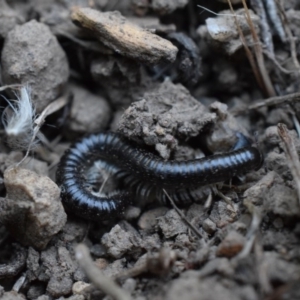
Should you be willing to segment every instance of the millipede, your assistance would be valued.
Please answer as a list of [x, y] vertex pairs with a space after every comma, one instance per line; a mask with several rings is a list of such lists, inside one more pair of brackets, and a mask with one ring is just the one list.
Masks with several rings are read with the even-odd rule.
[[[77, 215], [90, 220], [105, 220], [121, 214], [132, 201], [132, 192], [133, 188], [142, 195], [148, 194], [152, 189], [161, 191], [163, 189], [172, 192], [176, 186], [177, 194], [174, 201], [188, 203], [197, 195], [196, 191], [200, 188], [202, 194], [201, 187], [225, 181], [235, 176], [259, 169], [262, 163], [262, 155], [258, 149], [250, 146], [242, 139], [232, 151], [222, 154], [217, 154], [202, 158], [183, 161], [170, 160], [165, 161], [156, 155], [137, 146], [116, 133], [99, 133], [90, 135], [77, 142], [66, 151], [62, 158], [57, 171], [57, 181], [61, 188], [62, 201], [65, 207]], [[97, 194], [87, 188], [85, 169], [98, 160], [102, 161], [102, 166], [119, 179], [123, 180], [127, 189], [106, 194]]]

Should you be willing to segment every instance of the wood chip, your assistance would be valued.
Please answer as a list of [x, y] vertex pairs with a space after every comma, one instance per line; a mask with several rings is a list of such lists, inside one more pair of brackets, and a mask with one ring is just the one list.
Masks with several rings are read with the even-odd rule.
[[164, 62], [174, 62], [175, 60], [178, 49], [170, 42], [130, 22], [118, 12], [107, 12], [103, 13], [93, 9], [87, 8], [81, 8], [75, 7], [71, 15], [72, 21], [81, 27], [91, 30], [101, 42], [109, 48], [122, 55], [136, 60], [144, 64], [152, 65]]

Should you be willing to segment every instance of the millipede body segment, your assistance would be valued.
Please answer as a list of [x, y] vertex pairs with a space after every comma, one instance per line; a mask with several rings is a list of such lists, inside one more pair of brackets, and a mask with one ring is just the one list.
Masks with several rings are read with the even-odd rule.
[[[131, 202], [132, 197], [130, 190], [134, 187], [145, 192], [144, 185], [149, 189], [155, 188], [160, 190], [164, 188], [171, 191], [175, 189], [185, 191], [185, 196], [187, 190], [228, 180], [233, 177], [259, 168], [262, 162], [262, 156], [258, 149], [253, 147], [245, 147], [227, 153], [214, 155], [203, 158], [184, 161], [165, 161], [153, 154], [135, 146], [120, 135], [115, 133], [99, 133], [88, 136], [73, 145], [62, 157], [57, 174], [57, 179], [62, 190], [61, 194], [64, 205], [74, 213], [87, 219], [98, 220], [107, 219], [122, 212]], [[86, 167], [98, 160], [102, 160], [105, 168], [111, 171], [116, 177], [124, 180], [128, 191], [118, 191], [107, 195], [95, 194], [87, 188], [85, 173]]]

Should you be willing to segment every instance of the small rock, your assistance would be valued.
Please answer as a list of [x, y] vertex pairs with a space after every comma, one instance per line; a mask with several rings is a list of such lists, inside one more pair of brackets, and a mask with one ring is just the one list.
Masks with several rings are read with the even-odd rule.
[[202, 225], [202, 226], [204, 230], [205, 231], [209, 234], [213, 234], [217, 229], [216, 225], [213, 221], [208, 218], [206, 219], [205, 219]]
[[182, 219], [174, 209], [170, 209], [165, 215], [166, 216], [160, 217], [158, 219], [158, 225], [166, 238], [170, 238], [183, 233], [187, 233], [187, 226], [183, 221]]
[[126, 261], [126, 259], [124, 258], [120, 259], [118, 259], [113, 262], [114, 263], [109, 264], [103, 269], [102, 270], [104, 275], [108, 277], [113, 277], [125, 271]]
[[219, 201], [214, 204], [214, 205], [210, 215], [210, 219], [216, 224], [218, 228], [222, 228], [229, 224], [234, 222], [237, 221], [238, 217], [239, 217], [240, 211], [239, 205], [232, 203], [233, 207], [229, 204], [223, 201]]
[[278, 253], [274, 252], [270, 252], [266, 251], [265, 253], [264, 251], [264, 256], [263, 261], [266, 267], [267, 273], [267, 275], [271, 282], [279, 284], [280, 283], [285, 284], [290, 283], [294, 281], [299, 281], [299, 279], [300, 269], [299, 264], [295, 264], [294, 262], [290, 262], [282, 259]]
[[89, 133], [103, 130], [106, 128], [111, 117], [111, 110], [106, 100], [100, 96], [92, 94], [87, 90], [77, 85], [72, 85], [71, 88], [74, 96], [71, 109], [69, 118], [68, 127], [71, 131], [78, 134]]
[[44, 249], [52, 237], [59, 231], [60, 231], [66, 222], [66, 216], [60, 198], [60, 191], [56, 184], [50, 179], [44, 176], [40, 176], [33, 172], [25, 169], [15, 168], [10, 168], [5, 171], [4, 176], [4, 181], [7, 192], [7, 198], [2, 201], [2, 210], [1, 214], [5, 216], [4, 224], [13, 236], [22, 243], [39, 249]]
[[78, 267], [76, 262], [68, 250], [64, 247], [51, 247], [41, 253], [41, 262], [46, 271], [44, 272], [48, 275], [49, 279], [46, 290], [52, 297], [56, 298], [70, 294], [72, 290], [73, 282], [73, 276], [76, 269]]
[[103, 245], [97, 244], [95, 244], [91, 246], [90, 251], [91, 254], [96, 257], [100, 257], [105, 255], [106, 254], [106, 250], [104, 249]]
[[283, 184], [277, 184], [272, 186], [264, 196], [265, 197], [264, 206], [265, 210], [269, 212], [273, 212], [273, 213], [282, 217], [288, 218], [295, 217], [299, 217], [300, 213], [300, 210], [298, 198], [296, 190], [286, 186]]
[[138, 218], [140, 216], [141, 212], [141, 208], [139, 207], [133, 206], [129, 206], [125, 211], [124, 215], [124, 219], [129, 221], [130, 220], [134, 220]]
[[109, 264], [109, 263], [106, 259], [102, 258], [97, 259], [95, 261], [95, 265], [101, 270], [106, 269]]
[[26, 299], [24, 295], [22, 294], [20, 294], [14, 291], [9, 291], [11, 292], [5, 292], [1, 298], [1, 300], [24, 300]]
[[18, 24], [20, 24], [24, 22], [23, 18], [18, 15], [18, 13], [7, 5], [6, 1], [1, 1], [0, 4], [0, 38], [2, 39], [6, 37], [7, 33], [11, 30]]
[[[90, 71], [94, 81], [104, 89], [109, 101], [112, 105], [123, 113], [124, 111], [124, 107], [128, 107], [132, 102], [140, 100], [146, 91], [158, 86], [159, 84], [151, 79], [149, 75], [142, 71], [139, 63], [123, 56], [103, 55], [99, 55], [91, 62]], [[115, 113], [113, 117], [116, 117]]]
[[209, 106], [211, 112], [215, 112], [217, 116], [217, 120], [215, 124], [211, 133], [206, 137], [206, 141], [208, 149], [213, 153], [220, 153], [224, 152], [231, 151], [232, 147], [238, 142], [239, 137], [237, 136], [237, 132], [241, 133], [246, 136], [248, 136], [247, 129], [243, 128], [239, 121], [233, 114], [228, 111], [228, 107], [226, 104], [216, 101]]
[[72, 11], [71, 17], [74, 22], [84, 28], [90, 29], [103, 44], [117, 53], [142, 63], [154, 65], [163, 62], [172, 62], [176, 59], [177, 49], [172, 43], [130, 22], [117, 11], [103, 13], [93, 9], [87, 8], [77, 8]]
[[27, 262], [26, 260], [27, 270], [27, 280], [31, 281], [29, 282], [37, 280], [39, 275], [40, 269], [40, 263], [39, 265], [40, 256], [39, 252], [34, 249], [31, 247], [29, 247], [28, 251]]
[[69, 76], [69, 68], [67, 59], [63, 50], [47, 26], [34, 20], [32, 20], [20, 26], [17, 26], [7, 34], [3, 48], [2, 55], [2, 75], [4, 84], [28, 84], [31, 88], [31, 95], [33, 103], [38, 113], [42, 111], [49, 103], [58, 97]]
[[72, 293], [74, 294], [81, 295], [83, 293], [84, 289], [90, 286], [91, 284], [80, 281], [78, 281], [74, 283], [72, 287]]
[[216, 258], [212, 260], [210, 260], [203, 266], [199, 272], [199, 276], [200, 278], [204, 278], [210, 275], [217, 273], [222, 275], [226, 277], [230, 277], [234, 275], [234, 271], [233, 267], [228, 258]]
[[223, 285], [221, 281], [217, 281], [217, 279], [213, 277], [203, 278], [200, 279], [196, 272], [189, 271], [184, 273], [178, 278], [171, 281], [164, 287], [166, 291], [166, 295], [163, 299], [170, 300], [180, 300], [184, 299], [195, 300], [208, 300], [206, 299], [222, 300], [226, 299], [237, 300], [242, 299], [236, 296], [229, 286]]
[[271, 171], [266, 174], [263, 178], [250, 188], [244, 192], [243, 199], [244, 197], [244, 204], [250, 203], [254, 205], [262, 205], [264, 201], [266, 193], [268, 193], [269, 189], [277, 182], [282, 182], [281, 178], [280, 178], [276, 172]]
[[[202, 38], [210, 40], [213, 47], [221, 46], [227, 54], [232, 55], [243, 46], [242, 42], [240, 38], [239, 33], [235, 25], [235, 19], [231, 17], [231, 10], [226, 10], [218, 13], [221, 13], [216, 17], [207, 18], [205, 21], [207, 25], [201, 25], [197, 30], [197, 32]], [[244, 18], [238, 18], [239, 24], [247, 42], [252, 44], [252, 39], [251, 34], [247, 20]], [[249, 13], [257, 34], [259, 34], [259, 20], [258, 16], [254, 14], [252, 10], [248, 9]], [[238, 16], [245, 15], [245, 9], [239, 9], [234, 12]]]
[[278, 153], [278, 151], [270, 151], [265, 158], [265, 164], [269, 171], [274, 171], [278, 174], [283, 178], [288, 180], [292, 180], [292, 175], [287, 163], [286, 156], [284, 152]]
[[283, 228], [284, 224], [283, 225], [283, 220], [281, 218], [277, 218], [273, 221], [273, 225], [276, 229], [280, 229], [279, 230]]
[[[160, 86], [155, 88], [151, 91], [145, 93], [142, 100], [132, 103], [124, 113], [119, 123], [118, 131], [128, 138], [147, 144], [145, 145], [155, 146], [156, 150], [162, 150], [158, 153], [166, 159], [167, 152], [175, 149], [178, 143], [178, 138], [189, 138], [198, 136], [205, 127], [215, 122], [216, 117], [215, 113], [208, 112], [207, 108], [194, 98], [191, 95], [188, 90], [179, 84], [176, 85], [168, 81], [164, 81]], [[156, 131], [159, 125], [160, 130]]]
[[217, 249], [216, 255], [219, 256], [223, 256], [231, 258], [232, 257], [236, 255], [243, 249], [245, 241], [245, 238], [240, 234], [235, 231], [230, 231], [225, 238], [219, 245]]
[[127, 291], [130, 293], [134, 292], [135, 288], [136, 288], [137, 282], [136, 280], [132, 278], [127, 278], [129, 279], [126, 279], [122, 287]]
[[163, 215], [170, 209], [166, 207], [157, 207], [159, 208], [152, 209], [143, 213], [139, 219], [138, 224], [139, 228], [143, 230], [150, 231], [157, 231], [158, 217], [164, 216]]
[[160, 238], [159, 234], [155, 233], [151, 235], [148, 235], [147, 231], [145, 235], [145, 236], [142, 237], [143, 243], [143, 247], [146, 251], [150, 252], [154, 250], [160, 249], [162, 244]]
[[39, 296], [36, 300], [50, 300], [50, 297], [47, 295], [41, 295], [43, 296]]
[[135, 234], [131, 231], [125, 231], [125, 230], [121, 228], [121, 226], [117, 224], [113, 227], [109, 233], [104, 234], [101, 240], [102, 245], [107, 249], [107, 253], [114, 258], [120, 258], [125, 254], [129, 252], [131, 252], [137, 249], [139, 249], [139, 247], [142, 241], [139, 235]]
[[44, 284], [42, 284], [38, 282], [39, 283], [31, 283], [31, 285], [28, 291], [27, 292], [26, 297], [27, 295], [27, 299], [31, 299], [34, 300], [41, 296], [45, 294], [45, 288]]
[[173, 13], [172, 12], [177, 9], [182, 8], [187, 5], [188, 1], [189, 0], [152, 0], [151, 2], [151, 6], [153, 10], [157, 12], [161, 15]]

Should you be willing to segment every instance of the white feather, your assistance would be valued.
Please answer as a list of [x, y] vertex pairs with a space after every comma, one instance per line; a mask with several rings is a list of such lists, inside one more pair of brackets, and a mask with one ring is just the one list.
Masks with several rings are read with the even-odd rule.
[[16, 94], [18, 100], [10, 100], [6, 99], [9, 105], [4, 111], [2, 115], [2, 122], [4, 126], [5, 132], [7, 136], [7, 142], [11, 148], [15, 149], [26, 150], [32, 147], [32, 141], [34, 133], [35, 110], [32, 103], [30, 99], [30, 90], [28, 86], [23, 86], [20, 90], [19, 94], [20, 95]]

